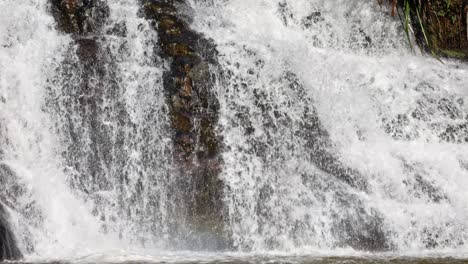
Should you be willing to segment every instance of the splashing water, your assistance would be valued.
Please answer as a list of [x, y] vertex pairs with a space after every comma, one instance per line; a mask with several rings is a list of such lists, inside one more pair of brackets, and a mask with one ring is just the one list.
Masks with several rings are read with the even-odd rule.
[[171, 169], [169, 157], [171, 144], [166, 132], [167, 120], [161, 81], [162, 70], [156, 66], [151, 51], [157, 38], [144, 19], [138, 18], [138, 3], [131, 1], [113, 1], [110, 6], [110, 18], [102, 37], [89, 36], [90, 40], [96, 37], [103, 55], [101, 72], [90, 71], [79, 61], [76, 43], [69, 36], [61, 35], [54, 30], [55, 24], [43, 1], [25, 1], [20, 4], [7, 1], [1, 4], [2, 11], [12, 15], [2, 16], [1, 63], [1, 143], [2, 177], [14, 178], [6, 189], [21, 191], [7, 193], [7, 197], [22, 215], [32, 233], [24, 233], [25, 238], [31, 237], [36, 241], [24, 241], [23, 245], [40, 257], [62, 258], [125, 247], [125, 241], [139, 244], [155, 243], [155, 238], [166, 234], [168, 224], [166, 219], [168, 184], [168, 174]]
[[[440, 62], [409, 51], [399, 22], [385, 15], [375, 1], [349, 0], [295, 0], [267, 1], [262, 0], [202, 1], [190, 0], [192, 27], [216, 42], [221, 70], [216, 88], [221, 107], [218, 131], [224, 139], [222, 179], [224, 183], [224, 204], [228, 213], [226, 228], [232, 236], [234, 251], [261, 252], [278, 252], [308, 254], [312, 251], [353, 252], [349, 250], [393, 251], [403, 255], [412, 252], [448, 252], [452, 254], [467, 252], [468, 224], [468, 147], [468, 65], [453, 61]], [[158, 37], [147, 21], [139, 17], [139, 1], [125, 0], [107, 1], [110, 13], [103, 29], [94, 35], [79, 37], [59, 33], [44, 0], [4, 1], [0, 5], [0, 182], [5, 188], [0, 191], [1, 202], [11, 209], [22, 251], [42, 259], [64, 259], [101, 252], [122, 250], [152, 253], [161, 249], [178, 250], [174, 230], [184, 222], [172, 156], [170, 124], [162, 78], [168, 64], [156, 54]], [[99, 66], [90, 69], [80, 56], [80, 43], [91, 43], [97, 50]]]
[[[468, 194], [465, 189], [467, 182], [467, 89], [468, 77], [466, 65], [449, 61], [444, 65], [434, 59], [411, 54], [407, 47], [397, 21], [391, 21], [373, 1], [260, 1], [226, 1], [221, 4], [193, 3], [196, 7], [195, 27], [216, 41], [227, 78], [218, 91], [222, 105], [220, 125], [225, 137], [225, 145], [223, 178], [227, 186], [225, 201], [229, 209], [230, 225], [236, 245], [242, 249], [258, 251], [271, 250], [299, 251], [349, 246], [363, 250], [389, 249], [401, 252], [416, 252], [424, 249], [466, 251], [468, 208], [465, 203]], [[340, 178], [340, 169], [330, 170], [316, 154], [330, 153], [341, 161], [338, 166], [353, 172], [354, 178]]]
[[67, 60], [56, 77], [58, 85], [52, 87], [50, 104], [53, 106], [58, 128], [64, 137], [63, 141], [67, 148], [66, 155], [72, 189], [79, 190], [82, 199], [92, 204], [94, 214], [100, 219], [102, 232], [119, 234], [120, 239], [139, 244], [155, 244], [154, 236], [164, 236], [167, 232], [167, 197], [170, 190], [169, 184], [171, 143], [168, 133], [166, 112], [162, 87], [162, 61], [158, 67], [152, 52], [157, 37], [145, 20], [137, 16], [139, 6], [133, 1], [114, 1], [109, 3], [110, 15], [106, 27], [99, 32], [102, 36], [84, 36], [85, 41], [90, 41], [92, 47], [96, 47], [99, 65], [95, 68], [77, 55], [76, 46], [70, 46]]
[[[98, 235], [98, 225], [84, 203], [71, 193], [66, 181], [65, 169], [60, 155], [61, 143], [57, 140], [50, 117], [44, 111], [47, 81], [54, 73], [53, 69], [58, 67], [63, 57], [64, 49], [70, 42], [69, 37], [59, 36], [53, 29], [53, 19], [46, 13], [45, 6], [39, 1], [23, 1], [19, 3], [12, 1], [3, 1], [0, 5], [5, 15], [1, 16], [1, 43], [0, 54], [1, 102], [0, 121], [1, 125], [2, 177], [13, 177], [17, 179], [6, 185], [5, 190], [19, 190], [15, 193], [8, 193], [7, 198], [16, 199], [16, 203], [8, 205], [25, 214], [23, 219], [30, 227], [31, 234], [24, 234], [24, 237], [35, 241], [23, 241], [23, 248], [33, 247], [36, 254], [68, 255], [77, 247], [85, 248], [100, 245], [101, 241]], [[62, 252], [53, 251], [53, 245], [60, 245]], [[70, 237], [74, 238], [76, 245], [69, 243]]]

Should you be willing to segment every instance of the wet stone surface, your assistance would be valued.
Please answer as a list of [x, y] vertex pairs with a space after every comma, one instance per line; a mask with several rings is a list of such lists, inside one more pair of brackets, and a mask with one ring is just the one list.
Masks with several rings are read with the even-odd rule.
[[0, 261], [7, 260], [16, 260], [22, 258], [22, 254], [19, 248], [18, 249], [17, 241], [13, 233], [9, 218], [9, 215], [6, 210], [2, 203], [0, 203]]
[[154, 28], [157, 32], [161, 56], [171, 63], [164, 75], [164, 84], [173, 131], [174, 157], [180, 169], [179, 185], [187, 203], [189, 224], [197, 235], [186, 239], [193, 242], [191, 247], [195, 249], [206, 248], [220, 249], [228, 247], [228, 239], [224, 229], [224, 216], [222, 202], [222, 182], [218, 177], [221, 167], [221, 159], [219, 155], [221, 148], [221, 138], [216, 131], [218, 119], [219, 104], [214, 89], [218, 67], [216, 60], [217, 53], [214, 44], [199, 33], [192, 30], [187, 22], [187, 18], [181, 11], [189, 8], [183, 1], [154, 1], [147, 0], [142, 2], [142, 12], [145, 18], [153, 21]]

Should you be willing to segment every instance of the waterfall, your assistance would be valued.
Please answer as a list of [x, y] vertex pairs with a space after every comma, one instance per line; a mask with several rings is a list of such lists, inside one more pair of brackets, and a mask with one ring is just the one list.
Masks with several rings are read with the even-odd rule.
[[368, 250], [392, 250], [400, 252], [417, 252], [421, 250], [453, 250], [457, 252], [466, 250], [467, 234], [467, 147], [467, 65], [447, 60], [444, 65], [433, 58], [411, 53], [398, 20], [394, 21], [379, 8], [376, 1], [260, 1], [224, 1], [220, 3], [194, 2], [196, 16], [194, 27], [215, 40], [225, 75], [224, 82], [217, 87], [221, 104], [220, 127], [225, 139], [224, 168], [222, 175], [227, 190], [224, 199], [229, 211], [229, 227], [232, 231], [235, 245], [242, 250], [265, 251], [272, 250], [302, 252], [340, 247]]
[[[400, 22], [381, 9], [375, 0], [230, 0], [208, 1], [194, 0], [166, 2], [153, 11], [167, 20], [145, 16], [144, 7], [161, 1], [116, 0], [67, 1], [84, 6], [92, 2], [96, 5], [86, 10], [80, 23], [63, 24], [56, 16], [66, 1], [50, 0], [0, 0], [0, 185], [0, 208], [5, 207], [20, 250], [27, 259], [67, 259], [107, 252], [120, 252], [156, 255], [163, 251], [210, 250], [222, 244], [225, 251], [259, 253], [309, 254], [313, 252], [394, 252], [398, 254], [429, 252], [467, 253], [468, 239], [468, 67], [466, 63], [449, 60], [440, 61], [410, 48]], [[190, 111], [184, 112], [189, 132], [180, 136], [173, 118], [175, 101], [189, 98]], [[190, 83], [189, 97], [175, 97], [174, 87]], [[196, 48], [166, 44], [172, 41], [195, 42]], [[163, 33], [166, 24], [191, 28]], [[177, 141], [186, 140], [193, 150], [182, 152]], [[180, 60], [194, 69], [176, 67]]]
[[84, 201], [91, 203], [93, 214], [100, 219], [102, 232], [107, 233], [116, 233], [122, 239], [144, 244], [152, 242], [155, 235], [165, 236], [168, 223], [166, 222], [170, 175], [170, 140], [168, 136], [167, 117], [162, 88], [162, 62], [156, 63], [152, 51], [157, 38], [145, 20], [137, 16], [139, 5], [134, 1], [114, 1], [108, 3], [109, 17], [104, 27], [98, 31], [75, 37], [77, 45], [68, 46], [67, 57], [55, 78], [52, 89], [49, 103], [53, 109], [52, 114], [57, 121], [57, 128], [63, 137], [63, 143], [66, 147], [65, 157], [70, 179], [69, 183]]
[[[1, 137], [2, 195], [2, 202], [20, 214], [19, 218], [20, 226], [28, 226], [28, 229], [22, 228], [18, 231], [23, 251], [33, 251], [39, 254], [61, 254], [52, 245], [60, 245], [64, 253], [72, 247], [88, 245], [97, 245], [101, 242], [98, 236], [98, 226], [85, 204], [72, 193], [67, 183], [66, 167], [60, 153], [63, 151], [63, 146], [57, 136], [53, 121], [47, 113], [46, 102], [48, 81], [55, 75], [55, 69], [59, 68], [66, 48], [70, 42], [69, 37], [57, 34], [54, 30], [53, 20], [47, 12], [44, 3], [32, 0], [19, 3], [12, 1], [2, 1], [1, 8], [5, 15], [1, 15], [1, 46], [0, 50], [1, 106], [0, 116], [1, 130]], [[78, 245], [68, 244], [71, 236]]]
[[[155, 238], [167, 237], [168, 194], [170, 190], [170, 140], [167, 135], [167, 119], [161, 81], [163, 63], [156, 64], [151, 51], [157, 38], [144, 19], [137, 17], [139, 6], [135, 1], [113, 1], [109, 7], [109, 21], [98, 35], [72, 36], [57, 32], [48, 4], [43, 1], [24, 1], [20, 3], [5, 1], [0, 5], [10, 16], [2, 16], [1, 63], [1, 166], [12, 173], [3, 175], [7, 184], [2, 200], [19, 213], [19, 218], [29, 229], [19, 227], [19, 233], [29, 231], [21, 236], [23, 250], [33, 252], [36, 256], [58, 258], [120, 248], [123, 242], [139, 244], [155, 244]], [[82, 53], [91, 54], [95, 43], [100, 67], [93, 67], [86, 57], [80, 57]]]

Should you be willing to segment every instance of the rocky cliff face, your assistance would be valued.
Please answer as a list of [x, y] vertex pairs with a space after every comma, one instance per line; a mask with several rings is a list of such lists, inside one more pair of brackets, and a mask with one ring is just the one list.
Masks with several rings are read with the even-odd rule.
[[174, 158], [179, 167], [179, 184], [182, 188], [183, 197], [187, 203], [189, 224], [198, 237], [193, 241], [193, 248], [207, 248], [221, 249], [228, 246], [228, 239], [224, 229], [224, 218], [222, 202], [222, 183], [218, 177], [222, 163], [220, 158], [221, 138], [216, 130], [218, 118], [219, 105], [214, 90], [216, 83], [218, 67], [216, 60], [217, 53], [213, 43], [202, 35], [190, 29], [188, 22], [188, 15], [181, 10], [189, 10], [188, 6], [182, 1], [147, 0], [142, 1], [144, 17], [153, 21], [154, 28], [158, 34], [158, 43], [161, 56], [171, 64], [164, 74], [164, 84], [173, 132]]
[[[182, 0], [173, 1], [165, 0], [141, 0], [141, 15], [150, 22], [158, 37], [154, 47], [160, 57], [166, 61], [168, 66], [163, 75], [163, 82], [170, 123], [173, 148], [173, 158], [177, 172], [170, 177], [175, 177], [177, 195], [179, 200], [172, 217], [185, 219], [174, 221], [172, 236], [181, 238], [187, 242], [181, 248], [221, 250], [231, 247], [230, 234], [225, 225], [227, 219], [223, 202], [223, 182], [218, 178], [223, 164], [221, 157], [223, 138], [217, 130], [220, 106], [215, 91], [216, 86], [223, 82], [219, 78], [224, 75], [217, 61], [217, 51], [212, 41], [190, 28], [190, 7]], [[79, 87], [63, 87], [68, 98], [74, 101], [64, 103], [72, 107], [65, 110], [71, 115], [79, 111], [83, 125], [91, 132], [91, 153], [83, 153], [82, 147], [85, 143], [80, 128], [69, 128], [73, 143], [69, 150], [67, 159], [72, 161], [80, 156], [89, 158], [84, 161], [70, 163], [80, 165], [75, 169], [85, 175], [90, 175], [94, 184], [83, 182], [78, 187], [88, 193], [112, 188], [105, 177], [106, 164], [115, 157], [119, 159], [125, 157], [124, 153], [112, 153], [122, 147], [109, 138], [109, 132], [99, 124], [98, 116], [102, 114], [102, 96], [115, 87], [110, 80], [119, 80], [112, 75], [112, 59], [105, 56], [103, 29], [109, 15], [108, 7], [103, 1], [65, 0], [51, 0], [53, 14], [61, 31], [73, 37], [79, 61], [63, 67], [68, 69], [67, 76], [80, 71]], [[360, 173], [344, 165], [330, 150], [333, 146], [327, 132], [318, 118], [316, 111], [312, 108], [305, 116], [307, 121], [302, 134], [311, 150], [311, 158], [318, 168], [360, 191], [368, 192], [367, 183]], [[335, 227], [346, 245], [352, 245], [358, 248], [368, 250], [387, 250], [389, 246], [382, 231], [379, 227], [381, 220], [374, 211], [358, 219], [346, 215]], [[128, 122], [128, 114], [123, 108], [119, 114], [120, 126], [125, 126]], [[292, 89], [299, 85], [294, 74], [287, 74]], [[352, 228], [358, 223], [369, 231], [367, 235], [360, 233], [358, 229]], [[266, 111], [271, 108], [264, 103], [259, 93], [259, 106]], [[125, 34], [125, 30], [116, 30], [117, 33]], [[115, 109], [120, 109], [117, 101]]]
[[[99, 125], [99, 118], [101, 106], [108, 80], [111, 74], [108, 69], [106, 58], [103, 53], [103, 43], [102, 30], [109, 16], [109, 9], [106, 2], [98, 0], [51, 0], [51, 12], [55, 19], [59, 30], [64, 33], [70, 34], [73, 40], [62, 68], [61, 74], [71, 79], [77, 74], [80, 80], [71, 80], [62, 87], [62, 94], [66, 94], [67, 101], [62, 104], [68, 107], [57, 111], [68, 111], [71, 117], [73, 113], [78, 113], [83, 122], [81, 127], [70, 126], [68, 132], [73, 143], [66, 155], [68, 160], [74, 160], [81, 156], [89, 156], [88, 161], [82, 163], [80, 167], [74, 168], [91, 176], [96, 186], [79, 186], [86, 192], [91, 192], [98, 188], [106, 188], [102, 185], [105, 181], [103, 176], [102, 157], [107, 158], [110, 154], [109, 139], [104, 127]], [[83, 153], [86, 142], [85, 130], [93, 131], [90, 137], [92, 142], [91, 153]]]
[[101, 29], [105, 23], [106, 19], [109, 15], [109, 10], [105, 2], [101, 0], [51, 0], [51, 10], [57, 22], [59, 29], [64, 32], [78, 36], [92, 35]]
[[[224, 221], [222, 203], [222, 182], [217, 178], [222, 162], [219, 155], [221, 147], [221, 139], [216, 130], [219, 105], [214, 90], [218, 68], [216, 61], [216, 50], [212, 42], [190, 28], [188, 23], [189, 15], [185, 11], [190, 9], [183, 1], [146, 1], [141, 1], [141, 15], [150, 22], [158, 36], [154, 41], [159, 57], [165, 60], [169, 66], [165, 71], [163, 80], [173, 143], [173, 159], [177, 169], [176, 178], [177, 191], [180, 207], [171, 209], [175, 212], [173, 217], [184, 218], [179, 225], [171, 227], [176, 230], [174, 236], [183, 236], [188, 248], [199, 249], [213, 248], [218, 249], [227, 247], [228, 239], [224, 229]], [[114, 162], [117, 167], [125, 163], [126, 154], [119, 142], [113, 142], [109, 132], [99, 122], [99, 116], [112, 115], [116, 113], [103, 113], [102, 101], [106, 94], [119, 90], [118, 79], [114, 74], [114, 58], [106, 55], [106, 35], [126, 35], [125, 25], [110, 32], [104, 32], [103, 28], [108, 27], [109, 8], [104, 0], [51, 0], [51, 11], [56, 21], [59, 30], [71, 36], [74, 40], [70, 55], [75, 48], [78, 61], [71, 59], [65, 61], [63, 77], [80, 75], [78, 88], [74, 85], [64, 87], [62, 92], [69, 101], [62, 102], [61, 111], [69, 111], [70, 116], [79, 112], [83, 127], [72, 127], [68, 129], [72, 143], [66, 157], [72, 166], [83, 175], [90, 175], [93, 180], [92, 184], [79, 180], [84, 176], [79, 176], [75, 181], [84, 192], [89, 193], [113, 188], [106, 178], [107, 164]], [[115, 97], [115, 109], [120, 109], [117, 125], [125, 132], [125, 127], [136, 127], [129, 120], [127, 113]], [[90, 142], [91, 153], [84, 153], [83, 146]], [[90, 139], [84, 139], [82, 130], [90, 131]], [[77, 161], [77, 157], [89, 157], [85, 160]], [[121, 181], [128, 181], [123, 174]], [[123, 134], [117, 138], [125, 139]], [[186, 233], [193, 233], [189, 238]]]

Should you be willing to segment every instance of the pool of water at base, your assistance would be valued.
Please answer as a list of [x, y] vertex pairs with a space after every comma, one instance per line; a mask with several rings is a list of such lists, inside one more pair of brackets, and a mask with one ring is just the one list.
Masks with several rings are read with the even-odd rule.
[[151, 264], [155, 263], [182, 264], [215, 264], [219, 263], [226, 264], [313, 264], [383, 264], [468, 264], [468, 256], [456, 256], [458, 257], [443, 255], [417, 256], [405, 256], [388, 254], [380, 255], [373, 254], [349, 256], [341, 255], [337, 256], [287, 255], [255, 254], [257, 255], [247, 254], [201, 253], [185, 253], [172, 253], [158, 256], [150, 255], [118, 255], [120, 254], [93, 255], [72, 259], [63, 260], [57, 259], [43, 259], [33, 258], [25, 261], [13, 262], [5, 262], [5, 264], [70, 264], [89, 264], [93, 263], [112, 264]]

